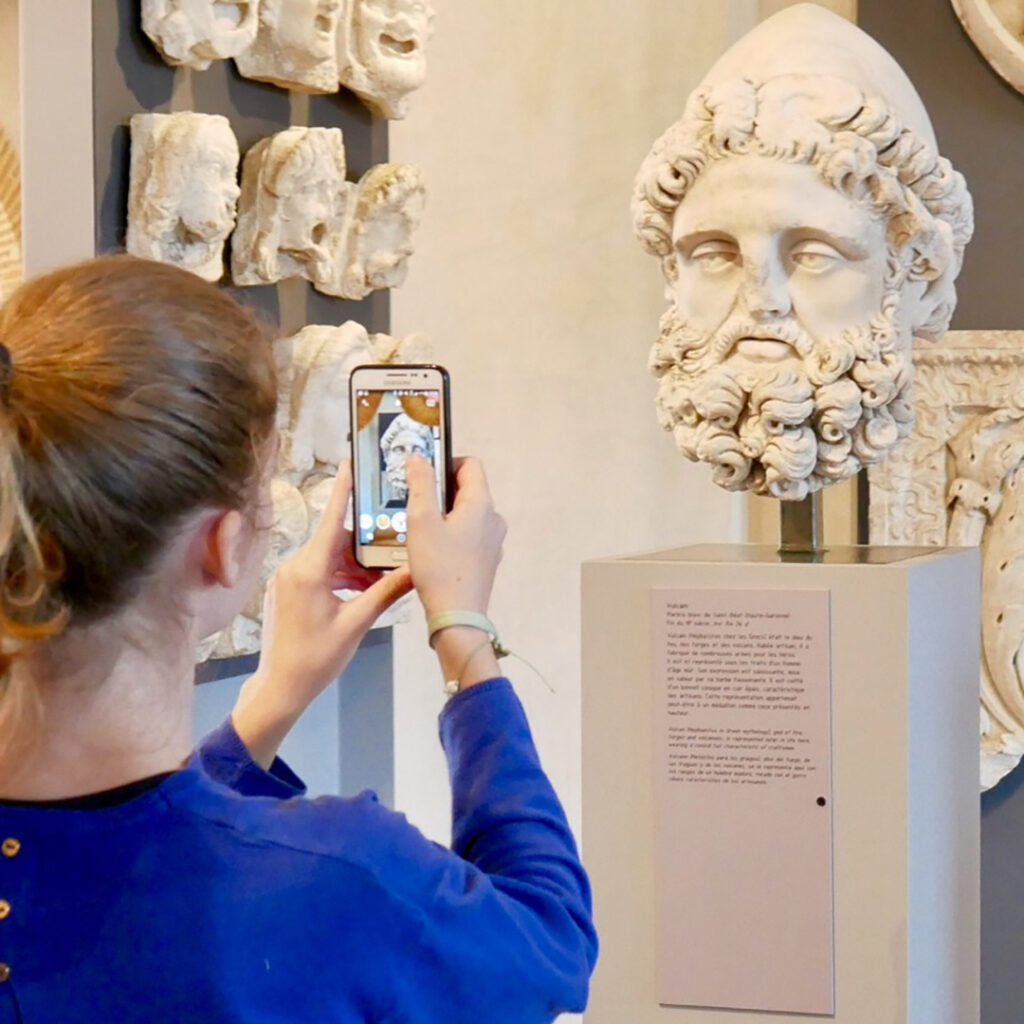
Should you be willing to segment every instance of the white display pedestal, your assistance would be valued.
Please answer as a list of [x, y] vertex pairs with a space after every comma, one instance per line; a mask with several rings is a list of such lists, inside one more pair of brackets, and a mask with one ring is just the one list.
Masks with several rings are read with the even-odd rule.
[[[583, 853], [593, 884], [601, 951], [586, 1024], [805, 1024], [815, 1018], [848, 1024], [977, 1024], [979, 1017], [979, 818], [978, 767], [979, 564], [976, 550], [836, 548], [819, 564], [782, 563], [771, 548], [714, 546], [689, 548], [586, 563], [583, 568]], [[827, 591], [831, 629], [831, 759], [832, 887], [834, 1015], [659, 1005], [656, 978], [657, 945], [656, 836], [664, 843], [664, 823], [657, 823], [655, 744], [659, 706], [653, 592], [666, 591]], [[738, 936], [746, 926], [742, 913], [707, 925]], [[680, 837], [701, 834], [702, 821], [672, 823]], [[754, 834], [743, 856], [756, 858], [763, 836]]]

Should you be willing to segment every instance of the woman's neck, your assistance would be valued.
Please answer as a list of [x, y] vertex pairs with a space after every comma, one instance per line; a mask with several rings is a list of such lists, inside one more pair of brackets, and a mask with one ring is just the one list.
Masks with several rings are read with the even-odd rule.
[[192, 747], [194, 643], [188, 643], [177, 628], [169, 627], [162, 642], [133, 643], [125, 639], [126, 632], [106, 629], [100, 634], [83, 631], [63, 638], [49, 650], [13, 664], [11, 686], [26, 693], [28, 709], [13, 725], [8, 752], [0, 769], [0, 798], [31, 800], [63, 799], [103, 791], [182, 766]]

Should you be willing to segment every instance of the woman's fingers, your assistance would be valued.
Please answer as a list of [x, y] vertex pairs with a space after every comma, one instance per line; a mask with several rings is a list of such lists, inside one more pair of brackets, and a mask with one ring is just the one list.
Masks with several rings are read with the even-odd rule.
[[344, 550], [351, 540], [351, 531], [347, 530], [344, 522], [345, 514], [352, 488], [351, 463], [346, 460], [340, 463], [330, 496], [319, 524], [307, 543], [308, 549], [312, 554], [320, 568], [326, 573], [332, 572], [338, 551]]
[[340, 613], [346, 624], [346, 628], [360, 634], [368, 630], [379, 617], [400, 598], [411, 591], [413, 584], [408, 568], [401, 567], [386, 574], [359, 595], [344, 604]]

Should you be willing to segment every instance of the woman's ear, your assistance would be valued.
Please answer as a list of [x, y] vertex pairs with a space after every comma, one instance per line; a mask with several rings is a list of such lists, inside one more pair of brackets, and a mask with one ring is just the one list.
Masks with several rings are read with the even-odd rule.
[[216, 515], [208, 525], [205, 545], [202, 556], [202, 570], [205, 578], [229, 589], [237, 585], [245, 560], [244, 556], [246, 540], [243, 515], [236, 510], [226, 510]]

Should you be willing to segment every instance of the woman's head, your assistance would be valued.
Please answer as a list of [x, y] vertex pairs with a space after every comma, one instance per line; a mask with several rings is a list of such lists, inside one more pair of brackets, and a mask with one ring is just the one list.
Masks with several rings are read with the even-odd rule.
[[275, 416], [276, 390], [272, 350], [260, 325], [227, 294], [183, 270], [129, 257], [112, 255], [58, 270], [24, 284], [0, 310], [0, 342], [10, 354], [11, 366], [0, 394], [0, 671], [6, 672], [13, 658], [68, 627], [91, 625], [128, 608], [144, 589], [183, 527], [203, 510], [231, 511], [253, 528], [260, 513], [258, 491]]

